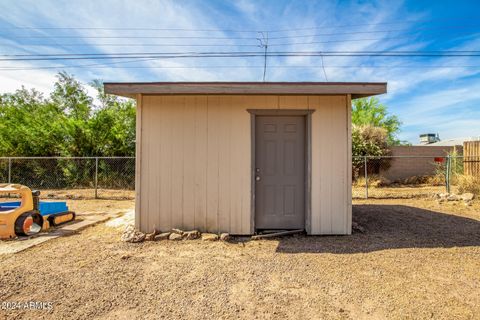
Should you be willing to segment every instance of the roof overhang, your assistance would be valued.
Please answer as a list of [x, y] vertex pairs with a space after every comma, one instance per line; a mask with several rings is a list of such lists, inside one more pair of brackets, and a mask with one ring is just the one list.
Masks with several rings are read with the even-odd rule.
[[340, 95], [351, 94], [353, 99], [358, 98], [382, 94], [387, 92], [387, 82], [378, 83], [362, 82], [149, 82], [127, 83], [116, 83], [110, 82], [104, 84], [105, 93], [134, 98], [139, 94], [154, 95]]

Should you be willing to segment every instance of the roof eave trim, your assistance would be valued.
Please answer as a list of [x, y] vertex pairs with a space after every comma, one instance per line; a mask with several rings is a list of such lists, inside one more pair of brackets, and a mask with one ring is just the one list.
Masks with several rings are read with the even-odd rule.
[[387, 83], [327, 83], [324, 82], [320, 83], [104, 83], [106, 93], [118, 95], [133, 98], [138, 94], [155, 95], [336, 95], [351, 94], [353, 99], [363, 97], [387, 93]]

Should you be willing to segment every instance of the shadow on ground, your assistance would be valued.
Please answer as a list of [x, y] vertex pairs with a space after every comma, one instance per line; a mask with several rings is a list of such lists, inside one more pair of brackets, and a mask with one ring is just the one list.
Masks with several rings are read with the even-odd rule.
[[362, 253], [388, 249], [409, 248], [445, 248], [471, 246], [480, 246], [480, 221], [473, 219], [407, 206], [396, 205], [353, 205], [353, 220], [365, 229], [364, 233], [355, 232], [349, 236], [308, 236], [288, 237], [280, 239], [276, 252], [291, 253]]

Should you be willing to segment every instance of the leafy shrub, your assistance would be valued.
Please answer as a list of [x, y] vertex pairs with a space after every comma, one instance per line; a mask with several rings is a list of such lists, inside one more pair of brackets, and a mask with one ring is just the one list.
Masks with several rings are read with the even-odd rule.
[[[361, 126], [353, 125], [352, 128], [352, 154], [353, 176], [355, 179], [359, 178], [364, 164], [364, 160], [363, 156], [376, 157], [380, 157], [389, 155], [390, 151], [388, 147], [388, 135], [387, 130], [383, 128], [366, 125]], [[374, 174], [378, 174], [380, 168], [385, 169], [389, 168], [389, 159], [375, 159], [373, 167], [371, 161], [368, 167], [368, 172]]]

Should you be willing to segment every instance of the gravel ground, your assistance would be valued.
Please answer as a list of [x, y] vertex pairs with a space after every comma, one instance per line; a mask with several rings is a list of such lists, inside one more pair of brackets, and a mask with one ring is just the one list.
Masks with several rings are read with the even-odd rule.
[[[160, 318], [183, 319], [216, 318], [271, 319], [283, 318], [308, 319], [403, 319], [407, 318], [462, 319], [478, 319], [480, 314], [480, 204], [468, 208], [461, 204], [438, 204], [434, 201], [408, 199], [398, 206], [399, 200], [370, 200], [369, 204], [359, 203], [354, 206], [354, 220], [365, 229], [365, 233], [355, 233], [351, 236], [295, 237], [262, 241], [205, 242], [199, 240], [175, 242], [170, 241], [130, 244], [119, 242], [121, 231], [101, 225], [87, 229], [76, 235], [54, 240], [15, 255], [0, 256], [0, 301], [52, 301], [52, 310], [0, 310], [0, 317], [28, 319], [82, 319], [93, 318], [116, 319], [156, 319]], [[95, 200], [84, 208], [100, 206]]]

